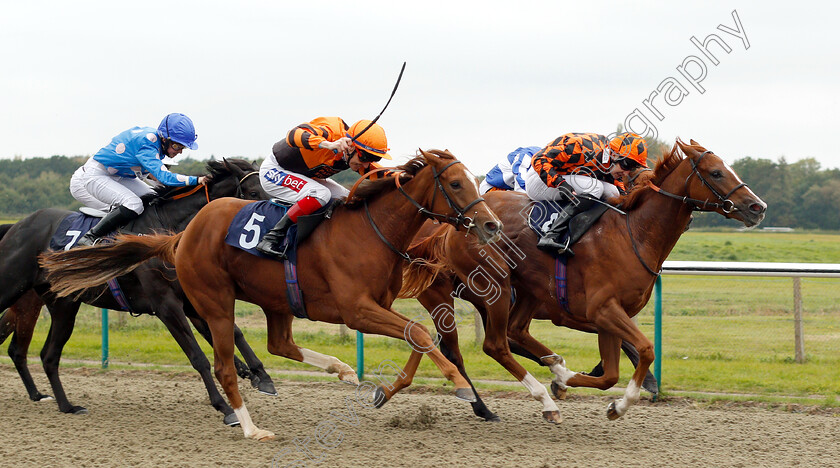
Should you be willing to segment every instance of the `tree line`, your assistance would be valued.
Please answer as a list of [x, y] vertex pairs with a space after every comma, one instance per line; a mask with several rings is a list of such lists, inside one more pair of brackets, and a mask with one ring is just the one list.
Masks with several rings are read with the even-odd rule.
[[[764, 226], [783, 226], [808, 229], [840, 230], [840, 169], [822, 169], [816, 159], [808, 158], [790, 164], [782, 157], [775, 161], [765, 158], [743, 157], [732, 164], [734, 169], [756, 194], [769, 204]], [[87, 156], [53, 156], [49, 158], [11, 159], [0, 159], [0, 218], [17, 218], [25, 216], [39, 209], [51, 207], [75, 209], [81, 205], [69, 194], [69, 181], [73, 172], [87, 160]], [[692, 227], [739, 226], [740, 223], [715, 215], [697, 213]], [[205, 161], [185, 159], [172, 169], [186, 175], [199, 175], [207, 172]], [[672, 147], [662, 141], [649, 141], [649, 152], [652, 162]], [[334, 177], [340, 184], [351, 185], [359, 176], [349, 170]]]

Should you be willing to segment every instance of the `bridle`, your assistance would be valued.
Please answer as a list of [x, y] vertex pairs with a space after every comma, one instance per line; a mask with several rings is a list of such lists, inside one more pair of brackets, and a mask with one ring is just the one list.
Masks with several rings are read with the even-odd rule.
[[236, 196], [236, 198], [244, 198], [244, 192], [242, 188], [242, 183], [249, 177], [253, 175], [257, 175], [260, 173], [257, 171], [253, 171], [248, 173], [237, 181]]
[[[402, 187], [399, 180], [399, 172], [394, 175], [395, 184], [400, 193], [425, 216], [430, 219], [438, 219], [454, 225], [457, 229], [461, 227], [465, 228], [467, 233], [475, 226], [473, 218], [466, 215], [473, 206], [485, 200], [480, 196], [462, 208], [458, 206], [444, 188], [440, 176], [449, 168], [456, 164], [462, 164], [456, 160], [444, 166], [439, 173], [434, 166], [431, 167], [436, 186], [431, 203], [432, 206], [438, 191], [442, 193], [449, 207], [459, 215], [456, 217], [434, 212], [424, 207], [407, 193]], [[380, 239], [395, 253], [410, 263], [412, 260], [408, 254], [399, 250], [386, 239], [372, 218], [368, 206], [366, 199], [364, 205], [368, 221]], [[361, 181], [375, 173], [391, 169], [381, 168], [365, 174], [353, 187], [347, 199], [351, 199], [353, 194]]]
[[658, 193], [678, 200], [689, 205], [693, 211], [711, 211], [719, 209], [728, 214], [737, 210], [734, 203], [729, 198], [734, 192], [743, 187], [749, 187], [743, 182], [736, 186], [725, 195], [721, 195], [719, 191], [712, 186], [702, 175], [699, 171], [698, 166], [699, 161], [706, 155], [712, 153], [711, 151], [704, 151], [696, 160], [688, 158], [692, 166], [692, 171], [685, 180], [686, 193], [688, 190], [689, 181], [694, 174], [717, 198], [720, 203], [713, 203], [706, 200], [700, 200], [684, 196], [675, 195], [660, 188], [649, 182], [649, 186]]
[[397, 176], [395, 179], [396, 185], [401, 194], [407, 198], [414, 206], [418, 208], [418, 211], [430, 219], [439, 219], [454, 225], [457, 229], [461, 227], [465, 228], [467, 232], [475, 226], [472, 218], [466, 215], [470, 208], [485, 200], [480, 196], [468, 204], [463, 208], [458, 207], [445, 190], [439, 177], [449, 168], [456, 164], [462, 164], [457, 160], [448, 164], [438, 173], [435, 167], [431, 168], [433, 172], [435, 183], [437, 188], [434, 192], [431, 205], [433, 205], [438, 192], [442, 193], [449, 207], [459, 215], [455, 217], [433, 212], [425, 208], [404, 191]]
[[[737, 210], [734, 204], [729, 198], [734, 192], [743, 187], [749, 187], [743, 182], [736, 186], [725, 195], [723, 195], [708, 182], [699, 171], [698, 166], [699, 161], [712, 151], [705, 151], [695, 160], [691, 158], [688, 159], [692, 166], [692, 171], [687, 177], [685, 182], [686, 194], [688, 191], [689, 180], [696, 175], [699, 180], [718, 198], [719, 203], [713, 203], [706, 200], [700, 200], [684, 196], [680, 196], [663, 190], [649, 181], [648, 184], [654, 191], [668, 197], [676, 199], [689, 206], [692, 211], [712, 211], [719, 208], [725, 213], [730, 213]], [[657, 278], [661, 273], [661, 269], [658, 273], [648, 266], [642, 258], [632, 233], [628, 211], [625, 217], [628, 233], [635, 255], [644, 268], [651, 274]]]

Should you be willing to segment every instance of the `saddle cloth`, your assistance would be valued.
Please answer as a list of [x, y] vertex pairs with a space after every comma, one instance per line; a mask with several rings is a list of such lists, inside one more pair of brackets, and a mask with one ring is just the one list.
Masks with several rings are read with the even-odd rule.
[[[256, 250], [256, 246], [265, 234], [284, 216], [290, 205], [274, 200], [251, 203], [246, 205], [236, 214], [230, 225], [225, 238], [225, 243], [262, 258], [275, 259]], [[314, 229], [322, 220], [330, 216], [334, 204], [332, 202], [312, 215], [298, 217], [298, 222], [289, 227], [284, 238], [284, 246], [287, 258], [283, 261], [286, 279], [287, 300], [294, 315], [299, 318], [309, 318], [306, 311], [302, 292], [299, 286], [297, 271], [297, 247]]]

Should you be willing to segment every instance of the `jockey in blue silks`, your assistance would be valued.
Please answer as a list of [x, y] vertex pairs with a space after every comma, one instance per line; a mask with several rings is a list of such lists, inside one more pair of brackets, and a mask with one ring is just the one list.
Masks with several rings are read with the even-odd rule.
[[167, 186], [181, 186], [205, 184], [205, 177], [187, 176], [170, 172], [161, 160], [166, 157], [173, 158], [187, 148], [197, 150], [197, 137], [193, 123], [186, 115], [178, 113], [166, 115], [157, 129], [150, 127], [135, 127], [125, 131], [114, 137], [109, 144], [101, 149], [73, 174], [70, 184], [70, 190], [73, 197], [89, 207], [105, 211], [110, 210], [89, 232], [78, 241], [77, 245], [93, 245], [97, 240], [139, 216], [144, 210], [142, 196], [153, 192], [151, 186], [143, 181], [151, 174], [160, 183]]
[[485, 178], [480, 185], [480, 193], [483, 194], [489, 191], [498, 190], [512, 190], [520, 192], [525, 192], [525, 186], [524, 175], [531, 164], [531, 157], [543, 148], [535, 146], [533, 147], [519, 147], [504, 158], [486, 174]]

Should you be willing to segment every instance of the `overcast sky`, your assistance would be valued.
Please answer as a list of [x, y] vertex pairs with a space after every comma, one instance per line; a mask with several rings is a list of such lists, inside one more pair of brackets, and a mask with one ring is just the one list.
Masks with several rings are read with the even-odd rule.
[[[93, 154], [116, 134], [135, 125], [156, 126], [168, 112], [184, 112], [196, 122], [199, 150], [184, 153], [196, 158], [238, 156], [263, 159], [291, 127], [316, 117], [337, 115], [349, 122], [374, 117], [386, 103], [403, 60], [408, 64], [398, 92], [380, 121], [387, 133], [392, 154], [401, 162], [420, 148], [448, 148], [477, 174], [485, 173], [497, 160], [518, 146], [543, 146], [567, 131], [609, 133], [637, 110], [630, 127], [640, 132], [648, 128], [667, 141], [693, 138], [730, 161], [746, 156], [793, 160], [816, 157], [823, 167], [840, 167], [836, 149], [840, 79], [840, 8], [836, 2], [728, 1], [691, 2], [433, 1], [143, 1], [32, 1], [4, 2], [0, 19], [0, 158]], [[713, 33], [731, 50], [728, 54], [718, 43], [707, 43], [716, 65], [690, 39], [703, 42]], [[694, 85], [676, 69], [685, 63], [685, 74], [705, 77]]]

